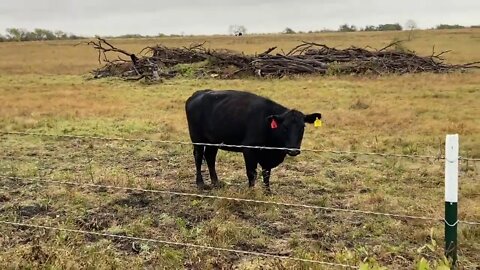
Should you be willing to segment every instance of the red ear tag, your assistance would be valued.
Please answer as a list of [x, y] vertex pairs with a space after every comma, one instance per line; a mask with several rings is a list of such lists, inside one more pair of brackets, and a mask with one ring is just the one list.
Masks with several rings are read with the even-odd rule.
[[275, 119], [272, 119], [271, 124], [271, 128], [274, 129], [278, 128], [277, 121], [276, 123]]

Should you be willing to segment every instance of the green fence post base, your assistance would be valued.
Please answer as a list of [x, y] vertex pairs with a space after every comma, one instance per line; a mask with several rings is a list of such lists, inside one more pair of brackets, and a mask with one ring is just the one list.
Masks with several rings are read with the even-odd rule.
[[455, 269], [457, 260], [457, 227], [458, 223], [457, 214], [457, 203], [453, 202], [445, 202], [445, 254], [448, 259], [452, 261], [452, 264]]

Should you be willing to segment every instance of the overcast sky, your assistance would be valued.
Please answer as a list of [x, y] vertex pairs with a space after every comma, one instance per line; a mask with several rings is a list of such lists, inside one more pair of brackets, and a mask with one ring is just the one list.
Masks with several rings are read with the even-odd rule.
[[442, 23], [468, 25], [480, 25], [480, 0], [298, 0], [208, 0], [198, 1], [176, 0], [9, 0], [0, 0], [0, 32], [4, 33], [5, 28], [16, 27], [32, 30], [36, 28], [44, 28], [52, 30], [59, 30], [82, 35], [115, 35], [133, 33], [155, 35], [159, 33], [172, 34], [227, 34], [229, 25], [233, 24], [244, 25], [249, 33], [279, 32], [288, 27], [298, 31], [329, 29], [337, 29], [340, 24], [346, 23], [362, 26], [369, 24], [376, 25], [386, 23], [399, 23], [403, 26], [408, 19], [415, 20], [420, 28], [428, 28]]

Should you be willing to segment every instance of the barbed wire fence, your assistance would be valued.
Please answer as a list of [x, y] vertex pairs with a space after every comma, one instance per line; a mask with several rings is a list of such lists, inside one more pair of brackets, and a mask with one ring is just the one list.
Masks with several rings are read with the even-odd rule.
[[[331, 207], [320, 206], [304, 204], [260, 200], [231, 197], [192, 193], [173, 191], [168, 190], [148, 189], [134, 187], [130, 187], [87, 183], [81, 183], [69, 181], [52, 180], [39, 178], [27, 178], [4, 175], [0, 175], [1, 178], [20, 181], [33, 184], [38, 183], [73, 186], [88, 188], [114, 189], [116, 190], [133, 191], [147, 193], [157, 193], [161, 194], [191, 197], [223, 200], [241, 202], [262, 204], [289, 207], [319, 210], [330, 212], [341, 212], [357, 214], [388, 217], [409, 220], [422, 220], [440, 222], [444, 222], [444, 218], [407, 214], [403, 214], [382, 212], [354, 209]], [[463, 220], [457, 221], [462, 224], [473, 225], [480, 225], [480, 222]]]
[[[83, 135], [61, 134], [55, 134], [28, 132], [6, 131], [0, 131], [0, 135], [30, 136], [41, 137], [45, 137], [57, 139], [65, 139], [69, 140], [76, 139], [84, 141], [87, 141], [88, 146], [85, 151], [88, 166], [87, 170], [90, 179], [93, 183], [92, 166], [94, 147], [93, 141], [112, 141], [136, 143], [151, 143], [167, 145], [172, 145], [189, 146], [196, 145], [222, 147], [237, 148], [263, 149], [266, 150], [282, 150], [286, 151], [291, 150], [298, 150], [320, 154], [325, 154], [361, 156], [373, 156], [387, 158], [411, 159], [424, 160], [433, 162], [446, 160], [440, 148], [437, 154], [433, 155], [407, 154], [392, 153], [372, 152], [352, 151], [327, 149], [305, 148], [299, 149], [275, 147], [240, 145], [232, 145], [220, 143], [219, 144], [205, 143], [196, 143], [181, 141], [138, 138], [109, 137], [101, 136]], [[460, 156], [459, 159], [463, 172], [470, 170], [477, 174], [480, 173], [480, 170], [477, 166], [477, 162], [479, 165], [480, 158], [476, 158], [467, 156]], [[228, 183], [228, 185], [238, 185], [240, 184]]]
[[[220, 144], [208, 143], [198, 143], [181, 141], [167, 140], [163, 140], [140, 138], [105, 137], [101, 136], [80, 135], [60, 134], [49, 134], [41, 133], [2, 131], [0, 135], [15, 135], [26, 136], [49, 137], [57, 138], [78, 139], [110, 141], [139, 142], [146, 142], [166, 144], [187, 145], [213, 146], [216, 147], [241, 148], [272, 150], [281, 150], [288, 151], [297, 150], [320, 153], [342, 154], [351, 155], [360, 155], [371, 156], [390, 157], [420, 159], [444, 160], [446, 158], [442, 155], [429, 155], [407, 154], [390, 153], [370, 152], [349, 151], [343, 150], [318, 149], [308, 148], [297, 149], [293, 148], [276, 147], [243, 145], [234, 145], [219, 143]], [[458, 159], [468, 161], [480, 161], [480, 158], [465, 157], [461, 157]]]
[[[208, 199], [214, 199], [250, 203], [318, 210], [329, 212], [341, 212], [359, 215], [369, 215], [386, 217], [405, 220], [420, 220], [432, 222], [442, 222], [447, 226], [453, 227], [462, 224], [474, 226], [480, 225], [480, 221], [458, 220], [453, 223], [448, 223], [446, 218], [426, 216], [411, 214], [380, 212], [356, 209], [340, 208], [311, 205], [305, 204], [280, 202], [249, 199], [193, 193], [173, 191], [169, 190], [148, 189], [113, 185], [107, 185], [92, 183], [81, 183], [69, 181], [45, 179], [46, 173], [35, 178], [25, 178], [16, 176], [15, 168], [12, 168], [12, 175], [0, 175], [0, 178], [18, 181], [22, 181], [28, 183], [62, 185], [73, 186], [85, 188], [96, 188], [165, 194], [166, 195], [184, 196]], [[357, 155], [416, 159], [429, 160], [444, 160], [449, 163], [455, 162], [455, 160], [449, 160], [440, 153], [437, 155], [426, 155], [368, 152], [316, 149], [296, 149], [276, 147], [199, 143], [177, 141], [136, 138], [106, 137], [82, 135], [30, 133], [31, 132], [6, 132], [0, 131], [0, 135], [28, 136], [47, 137], [59, 139], [75, 139], [109, 141], [140, 142], [147, 142], [164, 144], [185, 145], [196, 145], [222, 147], [237, 148], [245, 148], [269, 150], [297, 150], [306, 151], [317, 153], [325, 153], [347, 155]], [[104, 233], [39, 225], [0, 220], [1, 224], [19, 227], [24, 227], [74, 233], [95, 235], [99, 236], [151, 242], [153, 243], [213, 250], [248, 255], [288, 260], [300, 262], [306, 262], [339, 267], [356, 269], [358, 266], [299, 258], [281, 255], [223, 248], [162, 240]], [[466, 157], [459, 157], [458, 160], [462, 160], [468, 162], [475, 162], [480, 161], [480, 158]], [[89, 150], [93, 147], [91, 143], [87, 152], [90, 163], [93, 158]]]
[[156, 239], [128, 236], [108, 233], [64, 228], [50, 226], [13, 222], [0, 220], [0, 224], [2, 224], [19, 227], [23, 227], [56, 231], [60, 231], [72, 233], [92, 235], [114, 238], [148, 242], [173, 246], [177, 246], [189, 248], [195, 248], [202, 249], [225, 252], [262, 257], [294, 261], [299, 262], [313, 263], [322, 265], [333, 266], [352, 269], [357, 269], [358, 267], [351, 265], [336, 263], [322, 261], [288, 256], [243, 250], [224, 248], [201, 245]]

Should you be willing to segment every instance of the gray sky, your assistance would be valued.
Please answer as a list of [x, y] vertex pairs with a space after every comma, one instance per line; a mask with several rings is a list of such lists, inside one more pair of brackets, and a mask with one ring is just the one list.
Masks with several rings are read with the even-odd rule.
[[408, 19], [415, 20], [420, 28], [432, 27], [441, 23], [468, 25], [480, 25], [480, 0], [312, 0], [302, 0], [298, 1], [288, 0], [209, 0], [197, 1], [175, 0], [40, 0], [0, 0], [0, 32], [4, 33], [5, 28], [16, 27], [29, 29], [40, 28], [59, 30], [82, 35], [115, 35], [133, 33], [155, 35], [159, 33], [172, 34], [227, 34], [229, 25], [233, 24], [244, 25], [249, 33], [281, 32], [286, 26], [298, 31], [319, 30], [326, 28], [337, 29], [340, 24], [346, 23], [362, 26], [369, 24], [376, 25], [384, 23], [399, 23], [403, 26]]

